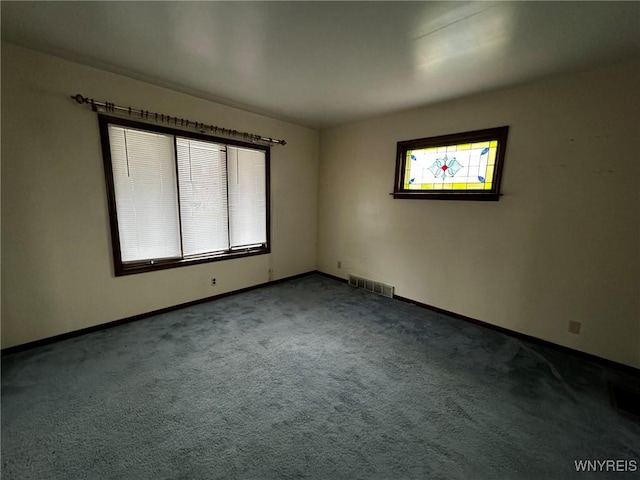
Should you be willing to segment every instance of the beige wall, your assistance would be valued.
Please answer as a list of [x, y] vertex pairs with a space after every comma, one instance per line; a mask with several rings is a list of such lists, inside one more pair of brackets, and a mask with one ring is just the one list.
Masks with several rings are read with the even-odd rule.
[[[640, 368], [639, 195], [640, 152], [639, 65], [624, 65], [475, 96], [322, 131], [320, 157], [318, 266], [321, 271], [343, 277], [353, 273], [394, 285], [398, 295], [619, 362]], [[503, 196], [499, 202], [394, 200], [389, 194], [393, 187], [396, 141], [493, 127], [510, 125], [503, 180]], [[583, 323], [580, 336], [567, 332], [569, 319]], [[347, 262], [345, 268], [337, 269], [337, 261]]]
[[[7, 44], [2, 44], [2, 347], [7, 347], [242, 288], [268, 281], [270, 267], [275, 280], [316, 269], [318, 146], [318, 132], [224, 106]], [[115, 278], [113, 272], [104, 177], [97, 118], [88, 107], [79, 106], [68, 97], [75, 93], [222, 126], [288, 140], [286, 147], [272, 147], [272, 254]], [[218, 286], [210, 287], [211, 276], [217, 277]]]

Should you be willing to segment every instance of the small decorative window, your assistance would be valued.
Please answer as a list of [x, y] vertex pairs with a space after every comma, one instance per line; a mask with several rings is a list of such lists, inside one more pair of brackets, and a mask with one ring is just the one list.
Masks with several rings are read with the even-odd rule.
[[396, 176], [393, 197], [403, 199], [436, 199], [481, 200], [498, 201], [500, 194], [500, 183], [507, 137], [508, 126], [428, 138], [397, 142]]

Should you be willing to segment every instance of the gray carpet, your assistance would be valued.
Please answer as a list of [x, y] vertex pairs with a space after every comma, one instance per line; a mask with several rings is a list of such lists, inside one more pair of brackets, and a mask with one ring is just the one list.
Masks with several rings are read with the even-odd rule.
[[609, 406], [607, 379], [635, 381], [594, 364], [401, 302], [377, 296], [318, 275], [311, 275], [2, 358], [2, 479], [501, 479], [638, 478], [638, 473], [575, 473], [574, 459], [640, 459], [640, 421]]

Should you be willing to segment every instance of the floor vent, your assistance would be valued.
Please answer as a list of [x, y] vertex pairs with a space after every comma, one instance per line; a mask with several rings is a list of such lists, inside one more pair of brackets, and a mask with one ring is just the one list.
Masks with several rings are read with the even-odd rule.
[[352, 275], [349, 275], [349, 285], [357, 288], [361, 288], [366, 290], [389, 298], [393, 298], [394, 291], [394, 287], [389, 285], [363, 278]]
[[610, 393], [612, 404], [619, 410], [640, 417], [640, 391], [618, 385], [609, 382]]

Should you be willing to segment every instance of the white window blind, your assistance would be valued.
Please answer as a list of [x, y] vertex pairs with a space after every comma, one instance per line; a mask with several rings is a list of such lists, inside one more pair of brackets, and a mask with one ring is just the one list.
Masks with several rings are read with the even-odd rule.
[[109, 136], [121, 254], [122, 262], [181, 257], [181, 248], [173, 140], [173, 136], [110, 125]]
[[229, 231], [227, 195], [227, 171], [225, 146], [212, 143], [177, 137], [176, 144], [179, 178], [179, 190], [183, 245], [183, 251], [185, 256], [229, 250]]
[[227, 150], [228, 168], [229, 226], [230, 247], [235, 248], [267, 243], [266, 222], [266, 157], [264, 151], [252, 150], [236, 147], [228, 146]]

